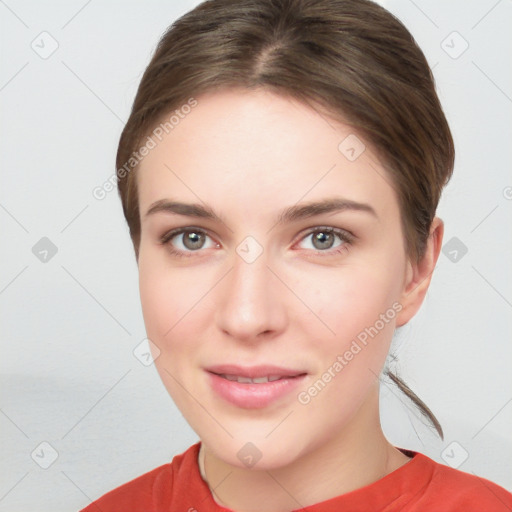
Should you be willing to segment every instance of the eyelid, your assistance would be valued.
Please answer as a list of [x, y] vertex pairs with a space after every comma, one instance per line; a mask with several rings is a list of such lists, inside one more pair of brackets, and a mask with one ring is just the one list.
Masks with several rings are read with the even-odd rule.
[[163, 244], [167, 243], [173, 238], [177, 235], [181, 234], [185, 232], [192, 231], [198, 232], [206, 235], [213, 239], [214, 238], [206, 229], [195, 226], [182, 226], [184, 227], [175, 228], [163, 234], [160, 238], [160, 242]]
[[[351, 243], [357, 238], [352, 232], [345, 229], [339, 228], [333, 226], [323, 225], [318, 225], [308, 228], [299, 235], [296, 243], [295, 241], [294, 246], [297, 242], [302, 240], [313, 233], [323, 231], [336, 234], [344, 241], [347, 243]], [[319, 251], [322, 252], [328, 252], [326, 251]]]
[[190, 231], [200, 233], [212, 239], [216, 245], [220, 245], [212, 235], [206, 229], [193, 226], [184, 226], [182, 227], [176, 228], [166, 232], [160, 237], [159, 242], [162, 246], [167, 246], [167, 250], [176, 257], [183, 258], [193, 257], [199, 255], [203, 252], [205, 252], [200, 249], [196, 251], [183, 251], [175, 248], [170, 242], [173, 238], [179, 235]]

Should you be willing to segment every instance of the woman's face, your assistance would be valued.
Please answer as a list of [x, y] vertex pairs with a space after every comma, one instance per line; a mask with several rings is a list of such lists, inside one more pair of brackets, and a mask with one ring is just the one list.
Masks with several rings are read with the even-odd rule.
[[155, 345], [155, 364], [166, 388], [184, 416], [206, 446], [227, 463], [242, 467], [259, 458], [258, 468], [284, 466], [342, 433], [376, 385], [395, 327], [403, 322], [401, 311], [408, 266], [401, 227], [399, 206], [388, 176], [372, 150], [348, 126], [334, 122], [301, 103], [261, 90], [254, 91], [233, 89], [199, 96], [196, 104], [144, 158], [138, 172], [141, 231], [139, 261], [141, 302], [148, 337]]

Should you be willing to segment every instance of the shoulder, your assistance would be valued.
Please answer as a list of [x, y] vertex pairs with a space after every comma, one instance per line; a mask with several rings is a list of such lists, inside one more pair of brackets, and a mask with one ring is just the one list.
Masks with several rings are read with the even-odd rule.
[[171, 504], [173, 499], [173, 492], [176, 488], [175, 482], [186, 473], [190, 474], [190, 469], [196, 462], [199, 443], [190, 447], [183, 453], [174, 457], [171, 463], [164, 464], [129, 481], [113, 489], [94, 501], [79, 512], [127, 512], [143, 510], [149, 512]]
[[430, 478], [428, 484], [410, 509], [411, 512], [435, 506], [436, 510], [440, 512], [459, 510], [467, 512], [496, 511], [512, 511], [512, 494], [502, 487], [486, 479], [471, 473], [452, 468], [436, 462], [425, 455], [418, 453], [414, 456], [418, 459], [419, 465], [430, 470]]

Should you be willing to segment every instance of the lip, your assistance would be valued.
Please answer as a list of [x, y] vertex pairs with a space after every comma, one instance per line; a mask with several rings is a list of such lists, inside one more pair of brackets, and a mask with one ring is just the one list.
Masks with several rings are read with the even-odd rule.
[[243, 366], [227, 364], [222, 365], [216, 365], [205, 368], [206, 371], [217, 374], [234, 375], [251, 378], [257, 378], [272, 375], [279, 375], [285, 377], [293, 377], [307, 373], [306, 371], [299, 369], [292, 369], [271, 365]]
[[[234, 365], [220, 365], [207, 368], [206, 372], [213, 391], [226, 401], [240, 408], [247, 409], [261, 409], [287, 395], [297, 388], [304, 380], [307, 372], [268, 365], [249, 367], [242, 367]], [[264, 383], [242, 383], [228, 380], [218, 374], [235, 375], [243, 377], [255, 378], [273, 375], [281, 375], [281, 379]]]

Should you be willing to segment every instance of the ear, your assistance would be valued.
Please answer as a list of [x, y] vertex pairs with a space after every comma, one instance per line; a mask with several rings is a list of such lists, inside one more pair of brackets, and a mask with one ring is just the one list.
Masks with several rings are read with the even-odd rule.
[[444, 223], [440, 218], [434, 217], [431, 225], [430, 232], [424, 256], [418, 263], [414, 262], [408, 261], [404, 283], [404, 287], [400, 301], [403, 308], [397, 316], [396, 326], [399, 327], [407, 323], [417, 312], [421, 306], [431, 281], [432, 276], [441, 250], [444, 231]]

